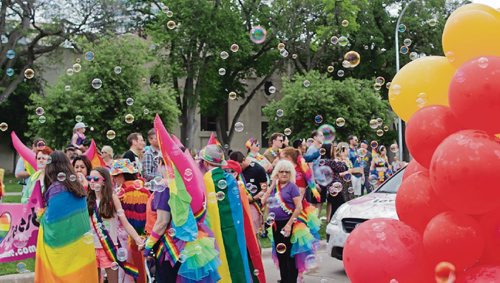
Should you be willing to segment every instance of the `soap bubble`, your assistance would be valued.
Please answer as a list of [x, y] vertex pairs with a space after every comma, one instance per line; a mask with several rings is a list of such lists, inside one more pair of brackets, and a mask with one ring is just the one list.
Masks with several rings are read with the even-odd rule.
[[63, 172], [59, 172], [57, 175], [57, 180], [60, 182], [64, 182], [66, 179], [66, 174]]
[[351, 68], [358, 66], [360, 62], [360, 56], [358, 52], [354, 51], [348, 51], [344, 56], [344, 60], [348, 62], [349, 63]]
[[226, 60], [229, 56], [228, 52], [224, 51], [223, 50], [220, 54], [221, 59]]
[[40, 116], [44, 114], [44, 108], [40, 107], [37, 107], [35, 110], [36, 115]]
[[284, 130], [284, 134], [287, 136], [291, 135], [292, 131], [290, 128], [285, 128]]
[[334, 70], [334, 66], [331, 66], [331, 65], [327, 67], [327, 72], [332, 73]]
[[227, 188], [227, 184], [226, 180], [222, 179], [220, 181], [219, 179], [218, 186], [219, 188], [223, 190]]
[[10, 77], [14, 75], [15, 72], [13, 68], [8, 68], [6, 71], [6, 75]]
[[122, 72], [122, 68], [120, 66], [116, 66], [115, 68], [114, 66], [114, 73], [116, 74], [120, 74]]
[[330, 40], [332, 44], [336, 45], [338, 43], [339, 39], [337, 36], [332, 36]]
[[80, 72], [82, 68], [82, 67], [79, 63], [75, 63], [72, 68], [74, 69], [72, 70], [76, 73]]
[[344, 70], [338, 70], [337, 73], [338, 78], [339, 77], [343, 77], [345, 73]]
[[344, 118], [342, 117], [340, 117], [336, 119], [336, 124], [338, 127], [342, 127], [344, 126], [346, 122]]
[[29, 68], [25, 70], [24, 75], [26, 79], [32, 79], [34, 77], [35, 73], [33, 69]]
[[171, 20], [170, 19], [167, 23], [167, 28], [171, 30], [175, 28], [177, 24], [176, 23], [175, 21]]
[[87, 61], [91, 61], [93, 60], [95, 56], [93, 52], [91, 51], [89, 51], [85, 53], [85, 58]]
[[241, 122], [237, 122], [236, 124], [235, 122], [234, 129], [237, 132], [243, 132], [244, 128], [244, 124]]
[[11, 49], [6, 52], [6, 57], [11, 60], [15, 58], [16, 54], [17, 53], [13, 50]]
[[118, 261], [122, 262], [126, 261], [128, 257], [128, 252], [126, 248], [120, 247], [119, 249], [118, 247], [116, 254]]
[[96, 89], [96, 90], [101, 88], [102, 86], [102, 80], [98, 78], [96, 78], [92, 80], [91, 84], [94, 89]]
[[317, 124], [321, 124], [323, 121], [323, 116], [321, 115], [316, 115], [314, 119], [315, 123]]
[[303, 86], [307, 88], [308, 87], [309, 87], [311, 83], [310, 82], [309, 80], [304, 80], [303, 82]]
[[116, 136], [116, 134], [114, 130], [109, 130], [106, 132], [106, 136], [109, 140], [113, 140]]
[[316, 176], [316, 183], [317, 181], [319, 185], [326, 186], [328, 185], [333, 181], [334, 175], [333, 171], [332, 170], [329, 166], [320, 166], [315, 173], [316, 173], [315, 178]]
[[40, 124], [41, 123], [42, 124], [46, 122], [46, 117], [42, 115], [43, 116], [39, 116], [38, 120]]
[[239, 48], [238, 44], [232, 44], [230, 48], [230, 50], [234, 53], [238, 51], [239, 49]]
[[219, 68], [218, 72], [220, 76], [224, 76], [226, 73], [226, 69], [224, 68]]
[[349, 21], [347, 20], [343, 20], [341, 23], [341, 24], [343, 27], [347, 27], [349, 25]]
[[232, 91], [228, 94], [229, 99], [231, 100], [235, 100], [237, 97], [237, 96], [236, 92]]
[[223, 201], [225, 198], [225, 193], [222, 191], [220, 191], [216, 193], [216, 199], [219, 201]]
[[260, 26], [256, 26], [252, 28], [250, 32], [250, 37], [251, 41], [257, 44], [261, 44], [261, 43], [265, 42], [267, 33], [266, 29]]
[[126, 103], [128, 106], [132, 106], [134, 103], [134, 99], [129, 97], [129, 98], [126, 99]]
[[8, 127], [8, 124], [4, 122], [0, 123], [0, 131], [4, 132], [7, 131]]
[[284, 111], [281, 109], [277, 109], [276, 112], [276, 116], [279, 117], [283, 117], [284, 115]]
[[135, 119], [134, 115], [130, 114], [126, 114], [125, 117], [125, 121], [127, 124], [131, 124], [133, 123]]
[[412, 40], [408, 38], [406, 38], [405, 40], [404, 38], [403, 44], [406, 46], [410, 46], [412, 44]]
[[274, 94], [276, 91], [276, 87], [272, 86], [270, 86], [268, 90], [270, 94]]
[[405, 32], [407, 28], [405, 24], [400, 24], [398, 27], [398, 31], [401, 33]]
[[348, 37], [342, 36], [338, 39], [338, 44], [343, 47], [347, 46], [349, 42], [350, 41], [346, 38]]
[[335, 139], [335, 129], [332, 125], [326, 124], [324, 124], [318, 128], [318, 131], [320, 131], [323, 133], [324, 137], [324, 143], [332, 143]]
[[283, 243], [278, 243], [276, 246], [276, 252], [280, 254], [284, 254], [286, 252], [287, 248], [285, 244]]

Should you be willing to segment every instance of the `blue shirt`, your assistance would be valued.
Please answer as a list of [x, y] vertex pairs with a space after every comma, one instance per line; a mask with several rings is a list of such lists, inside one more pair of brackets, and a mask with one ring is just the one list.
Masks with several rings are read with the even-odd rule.
[[[349, 147], [349, 152], [348, 156], [353, 166], [353, 168], [361, 168], [362, 166], [361, 159], [358, 154], [356, 149], [351, 149], [353, 148]], [[355, 173], [354, 176], [360, 176], [363, 174], [359, 173]]]

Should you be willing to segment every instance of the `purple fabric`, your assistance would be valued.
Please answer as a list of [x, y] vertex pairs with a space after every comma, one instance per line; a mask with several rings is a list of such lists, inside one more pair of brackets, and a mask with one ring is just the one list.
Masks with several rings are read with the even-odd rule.
[[47, 190], [43, 193], [43, 197], [45, 204], [47, 204], [49, 199], [55, 195], [64, 191], [67, 191], [66, 187], [61, 183], [57, 181], [53, 183], [52, 183]]
[[[282, 187], [280, 193], [283, 200], [286, 204], [286, 206], [295, 209], [295, 205], [293, 199], [300, 196], [300, 192], [298, 187], [293, 183], [289, 182], [289, 183]], [[285, 220], [289, 219], [291, 215], [287, 213], [279, 206], [279, 202], [275, 201], [278, 199], [274, 199], [276, 200], [270, 203], [273, 205], [270, 205], [269, 212], [273, 212], [275, 215], [275, 220]], [[271, 196], [276, 197], [276, 188]]]
[[154, 191], [154, 197], [152, 202], [152, 206], [151, 206], [153, 211], [157, 211], [159, 209], [165, 211], [170, 212], [170, 207], [168, 203], [170, 197], [168, 188], [167, 188], [161, 192], [156, 191], [155, 193]]

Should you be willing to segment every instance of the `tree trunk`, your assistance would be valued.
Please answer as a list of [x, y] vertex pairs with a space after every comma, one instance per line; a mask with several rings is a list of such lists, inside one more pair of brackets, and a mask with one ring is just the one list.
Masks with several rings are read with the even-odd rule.
[[183, 104], [181, 118], [181, 141], [186, 148], [193, 149], [194, 147], [194, 141], [195, 133], [197, 128], [197, 124], [195, 120], [197, 107], [196, 102], [194, 95], [194, 81], [192, 77], [188, 77], [186, 80], [184, 90], [184, 94], [182, 98]]

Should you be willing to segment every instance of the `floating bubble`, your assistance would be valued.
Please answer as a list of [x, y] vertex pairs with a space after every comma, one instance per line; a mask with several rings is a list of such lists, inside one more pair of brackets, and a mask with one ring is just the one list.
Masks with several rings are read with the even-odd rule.
[[323, 133], [324, 137], [324, 143], [332, 143], [335, 139], [335, 133], [336, 133], [335, 129], [332, 125], [326, 124], [324, 124], [318, 128], [318, 131], [320, 131]]
[[370, 142], [371, 149], [372, 148], [374, 149], [378, 147], [378, 142], [374, 140]]
[[395, 144], [391, 144], [390, 149], [391, 152], [396, 153], [400, 150], [399, 149], [398, 144], [394, 143]]
[[71, 91], [71, 86], [70, 85], [66, 85], [65, 87], [65, 91]]
[[29, 68], [24, 71], [24, 75], [26, 79], [32, 79], [34, 77], [35, 73], [33, 69]]
[[224, 51], [223, 50], [220, 54], [221, 59], [226, 60], [229, 56], [228, 52]]
[[337, 36], [332, 36], [330, 40], [332, 44], [336, 45], [338, 43], [339, 39]]
[[276, 116], [279, 117], [283, 117], [284, 115], [284, 111], [281, 109], [277, 109], [276, 112]]
[[317, 183], [323, 186], [327, 186], [333, 181], [334, 175], [334, 174], [332, 170], [329, 166], [320, 166], [315, 172], [315, 178]]
[[82, 240], [84, 243], [89, 245], [92, 244], [93, 246], [94, 242], [94, 236], [92, 231], [89, 231], [87, 232], [83, 235]]
[[252, 28], [250, 32], [250, 37], [251, 41], [257, 44], [261, 44], [261, 43], [265, 42], [267, 33], [266, 29], [260, 26], [256, 26]]
[[236, 124], [235, 122], [234, 129], [237, 132], [243, 132], [244, 128], [244, 124], [241, 122], [237, 122]]
[[360, 62], [360, 56], [358, 52], [354, 51], [348, 51], [344, 56], [344, 60], [348, 62], [349, 62], [351, 68], [358, 66]]
[[456, 269], [454, 265], [452, 263], [446, 262], [441, 262], [436, 265], [435, 270], [435, 276], [436, 282], [441, 283], [454, 282]]
[[351, 65], [348, 61], [344, 60], [342, 62], [342, 67], [345, 68], [351, 68]]
[[323, 121], [323, 116], [318, 114], [318, 115], [315, 116], [314, 120], [316, 124], [321, 124]]
[[342, 127], [344, 126], [346, 122], [344, 118], [342, 117], [340, 117], [336, 119], [336, 124], [338, 127]]
[[40, 115], [38, 119], [39, 123], [43, 123], [42, 124], [46, 122], [46, 117], [42, 115], [41, 117]]
[[83, 121], [83, 116], [79, 115], [76, 115], [75, 117], [75, 121], [78, 123]]
[[409, 52], [409, 48], [406, 46], [401, 46], [400, 51], [401, 54], [407, 54]]
[[133, 123], [135, 119], [134, 115], [130, 114], [126, 114], [125, 117], [125, 121], [127, 124], [131, 124]]
[[376, 120], [379, 127], [383, 125], [383, 119], [381, 118], [377, 118]]
[[284, 50], [286, 46], [285, 45], [285, 44], [280, 42], [277, 46], [277, 47], [279, 51]]
[[292, 53], [292, 59], [297, 59], [298, 57], [298, 55], [294, 53], [293, 55]]
[[438, 21], [436, 18], [431, 18], [433, 19], [429, 19], [427, 22], [428, 25], [432, 27], [435, 27], [437, 25]]
[[403, 44], [406, 46], [410, 46], [412, 44], [412, 40], [408, 38], [406, 38], [405, 40], [404, 38]]
[[343, 176], [343, 180], [346, 182], [350, 182], [352, 177], [352, 175], [350, 174], [346, 174]]
[[253, 273], [255, 277], [256, 276], [259, 276], [260, 272], [259, 269], [254, 269]]
[[96, 90], [101, 88], [102, 86], [102, 80], [98, 78], [96, 78], [92, 80], [91, 84], [94, 89], [96, 89]]
[[280, 55], [285, 58], [288, 57], [289, 53], [286, 49], [282, 49], [280, 52]]
[[184, 171], [183, 177], [186, 181], [190, 182], [193, 178], [193, 173], [192, 169], [188, 168]]
[[82, 67], [79, 63], [75, 63], [72, 68], [74, 69], [72, 70], [76, 73], [80, 72], [82, 68]]
[[150, 113], [149, 109], [145, 108], [143, 111], [144, 114], [147, 115]]
[[11, 60], [15, 58], [16, 54], [17, 53], [13, 50], [11, 49], [6, 52], [6, 57]]
[[402, 24], [401, 23], [398, 27], [398, 31], [401, 33], [405, 32], [407, 28], [406, 25]]
[[319, 267], [316, 257], [314, 254], [309, 254], [311, 255], [306, 256], [305, 260], [305, 264], [306, 270], [310, 270], [315, 269]]
[[40, 107], [37, 107], [35, 110], [36, 115], [40, 116], [44, 114], [44, 108]]
[[270, 86], [268, 90], [270, 94], [274, 94], [276, 91], [276, 87], [272, 86]]
[[57, 180], [60, 182], [64, 182], [66, 179], [66, 174], [63, 172], [59, 172], [57, 175]]
[[237, 44], [232, 44], [230, 48], [230, 50], [234, 53], [238, 51], [239, 49], [239, 45]]
[[176, 22], [172, 20], [169, 20], [167, 23], [167, 28], [171, 30], [175, 28], [176, 26]]
[[167, 10], [169, 11], [166, 11], [166, 16], [170, 18], [173, 16], [173, 12], [171, 10]]
[[171, 237], [175, 237], [176, 233], [176, 229], [174, 228], [169, 228], [167, 231], [168, 235]]
[[372, 186], [377, 184], [378, 181], [378, 177], [375, 175], [370, 175], [369, 178], [369, 182]]
[[128, 106], [132, 106], [134, 103], [134, 99], [129, 97], [129, 98], [126, 99], [126, 103]]
[[375, 79], [375, 83], [382, 85], [385, 83], [385, 78], [381, 76], [380, 76]]
[[114, 69], [114, 73], [117, 74], [121, 74], [122, 70], [123, 69], [119, 66], [115, 66]]
[[95, 57], [94, 53], [91, 51], [89, 51], [85, 53], [85, 59], [88, 61], [92, 61]]
[[116, 254], [118, 261], [122, 262], [126, 261], [128, 257], [128, 253], [127, 249], [121, 247], [117, 249]]
[[8, 128], [8, 124], [4, 122], [3, 122], [1, 123], [0, 124], [0, 131], [5, 132]]
[[8, 68], [6, 71], [6, 75], [10, 77], [14, 75], [14, 73], [15, 73], [13, 68]]
[[411, 52], [409, 56], [410, 60], [412, 60], [412, 61], [417, 59], [419, 58], [419, 54], [416, 52]]
[[[76, 175], [72, 174], [71, 174], [68, 179], [69, 179], [69, 181], [73, 182], [77, 181], [77, 179]], [[49, 164], [48, 162], [47, 164]]]
[[219, 179], [218, 186], [221, 190], [223, 190], [227, 188], [227, 184], [226, 180], [222, 179], [220, 181]]
[[111, 270], [118, 270], [119, 266], [120, 265], [116, 262], [112, 262], [111, 267], [110, 265]]
[[349, 42], [350, 41], [346, 38], [348, 37], [342, 36], [338, 39], [338, 44], [343, 47], [347, 46], [347, 45]]
[[[326, 149], [324, 148], [320, 148], [319, 151], [320, 155], [322, 156], [326, 154]], [[321, 162], [321, 160], [319, 161]], [[321, 163], [319, 164], [321, 165]]]
[[347, 190], [347, 191], [349, 194], [353, 194], [354, 192], [354, 191], [353, 187], [349, 187]]
[[381, 137], [382, 136], [384, 135], [384, 131], [382, 129], [378, 129], [376, 132], [377, 136]]
[[266, 220], [266, 224], [269, 226], [273, 226], [274, 222], [275, 222], [275, 218], [270, 216], [268, 216]]
[[253, 194], [257, 193], [258, 189], [258, 187], [254, 185], [253, 185], [249, 188], [249, 192], [252, 194]]
[[148, 82], [147, 78], [143, 77], [142, 79], [142, 83], [145, 84], [149, 83]]
[[285, 128], [284, 130], [284, 134], [287, 136], [291, 135], [292, 131], [290, 128]]
[[389, 131], [389, 127], [387, 125], [383, 127], [383, 129], [385, 132]]
[[285, 244], [283, 243], [278, 243], [276, 246], [276, 252], [280, 254], [284, 254], [286, 252], [287, 248]]
[[375, 83], [373, 86], [374, 90], [379, 91], [381, 89], [382, 85], [381, 84]]
[[224, 76], [226, 73], [226, 69], [224, 68], [219, 68], [218, 73], [220, 76]]
[[311, 83], [310, 82], [309, 80], [304, 80], [303, 82], [303, 86], [307, 88], [309, 87]]
[[116, 213], [118, 217], [125, 216], [125, 213], [123, 209], [120, 209], [116, 211]]
[[106, 135], [107, 139], [112, 140], [116, 137], [116, 134], [114, 130], [108, 130], [106, 133]]
[[230, 92], [228, 96], [230, 100], [234, 100], [238, 97], [237, 96], [236, 92], [232, 91], [233, 92]]
[[488, 59], [485, 57], [480, 57], [478, 60], [478, 65], [479, 67], [484, 69], [488, 67]]
[[360, 157], [365, 157], [367, 153], [367, 150], [363, 148], [359, 148], [357, 152]]
[[347, 27], [349, 25], [349, 21], [347, 20], [343, 20], [341, 23], [341, 24], [343, 27]]
[[378, 123], [376, 119], [371, 119], [369, 123], [370, 128], [375, 129], [378, 127]]
[[338, 78], [339, 77], [343, 77], [345, 73], [344, 70], [338, 70], [337, 73]]
[[386, 88], [389, 89], [390, 89], [391, 83], [392, 82], [387, 82], [386, 84]]
[[327, 67], [327, 71], [330, 73], [332, 73], [334, 70], [334, 66], [331, 66], [331, 65]]
[[216, 193], [216, 199], [219, 201], [223, 201], [225, 198], [225, 193], [222, 191], [220, 191]]
[[392, 94], [397, 95], [399, 95], [401, 92], [401, 86], [397, 84], [392, 85], [392, 84], [390, 85]]
[[19, 273], [25, 273], [29, 272], [26, 268], [26, 264], [24, 262], [21, 262], [17, 263], [16, 267], [16, 271]]
[[73, 69], [72, 68], [68, 68], [66, 71], [66, 73], [68, 76], [72, 76], [74, 73]]

